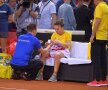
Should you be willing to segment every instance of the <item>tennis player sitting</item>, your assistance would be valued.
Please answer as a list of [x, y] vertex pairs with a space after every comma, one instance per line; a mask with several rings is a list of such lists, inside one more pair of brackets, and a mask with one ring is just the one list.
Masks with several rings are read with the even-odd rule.
[[[46, 45], [52, 44], [51, 48], [49, 50], [46, 54], [44, 54], [45, 56], [41, 59], [44, 63], [46, 61], [48, 57], [50, 57], [54, 58], [54, 71], [52, 75], [48, 81], [55, 82], [57, 81], [57, 74], [59, 69], [60, 63], [60, 59], [65, 57], [69, 58], [67, 57], [70, 57], [70, 51], [69, 51], [71, 44], [71, 38], [72, 38], [70, 33], [64, 30], [64, 23], [63, 19], [59, 19], [61, 20], [57, 20], [54, 24], [55, 33], [54, 31], [53, 35], [52, 33], [51, 40], [46, 43]], [[41, 69], [39, 76], [35, 79], [37, 80], [43, 80], [43, 73], [44, 65]]]

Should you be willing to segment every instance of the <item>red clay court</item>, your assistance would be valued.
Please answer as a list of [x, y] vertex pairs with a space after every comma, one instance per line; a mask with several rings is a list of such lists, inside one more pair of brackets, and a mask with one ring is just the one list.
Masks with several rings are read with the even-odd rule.
[[108, 90], [108, 86], [100, 87], [91, 87], [86, 85], [86, 83], [74, 82], [66, 82], [60, 81], [53, 83], [55, 82], [48, 82], [47, 80], [41, 81], [30, 81], [18, 80], [14, 80], [0, 79], [0, 90]]

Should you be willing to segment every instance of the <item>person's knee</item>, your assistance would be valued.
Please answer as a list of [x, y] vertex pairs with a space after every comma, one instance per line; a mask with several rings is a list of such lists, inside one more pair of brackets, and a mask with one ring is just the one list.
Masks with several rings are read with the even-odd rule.
[[49, 56], [49, 53], [48, 52], [46, 53], [41, 55], [41, 59], [43, 59], [41, 61], [45, 62], [46, 58], [50, 57]]
[[60, 59], [61, 57], [60, 53], [56, 53], [54, 56], [55, 59]]

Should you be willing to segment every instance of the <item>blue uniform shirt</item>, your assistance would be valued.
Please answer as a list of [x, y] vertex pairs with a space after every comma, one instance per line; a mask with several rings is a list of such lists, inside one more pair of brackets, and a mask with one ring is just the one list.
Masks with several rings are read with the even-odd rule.
[[29, 62], [32, 56], [32, 53], [35, 48], [38, 49], [42, 48], [41, 47], [40, 40], [39, 42], [38, 38], [34, 37], [32, 34], [28, 33], [29, 34], [26, 34], [19, 36], [15, 51], [12, 59], [11, 64], [20, 66], [24, 66], [28, 65]]
[[8, 30], [8, 16], [12, 14], [13, 13], [11, 9], [7, 4], [2, 4], [4, 5], [0, 6], [0, 32], [7, 32]]

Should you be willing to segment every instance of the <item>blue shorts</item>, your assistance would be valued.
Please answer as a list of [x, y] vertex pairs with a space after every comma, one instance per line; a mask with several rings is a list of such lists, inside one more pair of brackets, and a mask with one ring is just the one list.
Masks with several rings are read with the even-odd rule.
[[0, 32], [8, 32], [8, 22], [0, 22]]
[[8, 36], [8, 22], [0, 22], [0, 38], [7, 38]]

